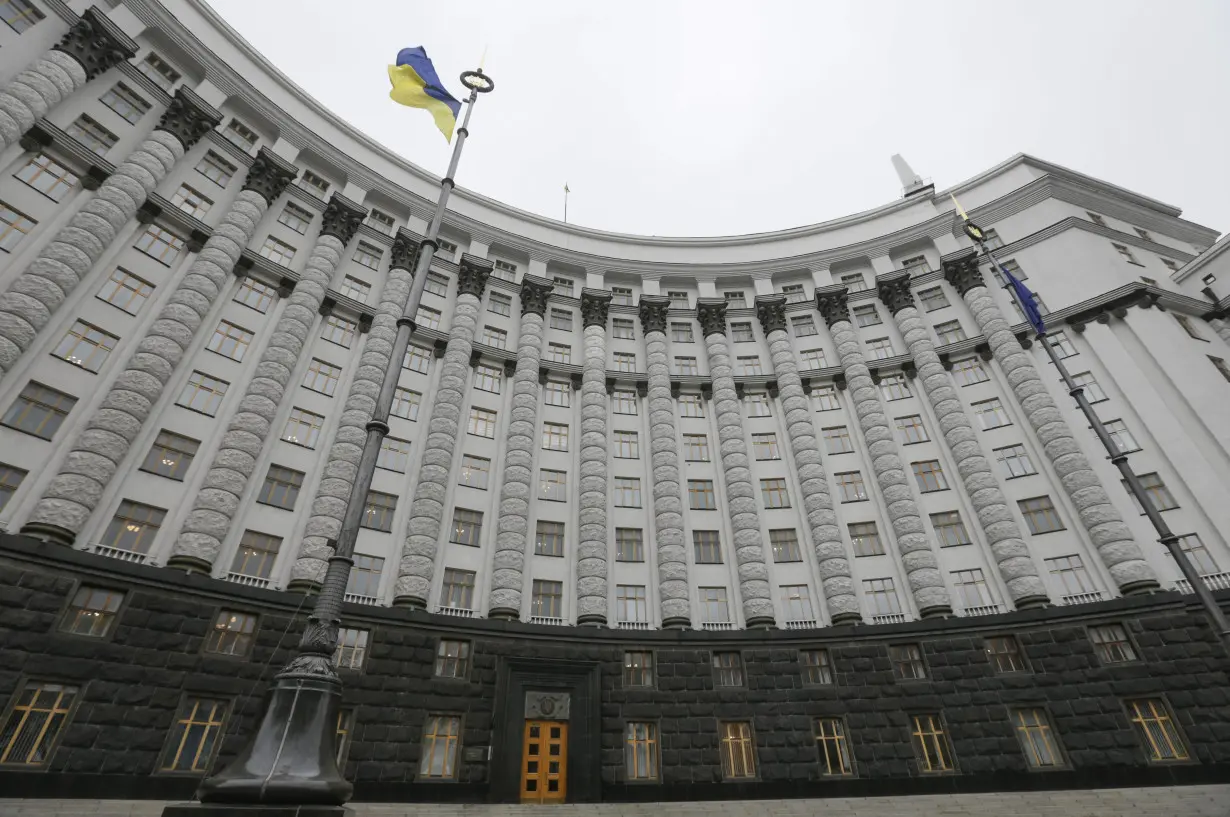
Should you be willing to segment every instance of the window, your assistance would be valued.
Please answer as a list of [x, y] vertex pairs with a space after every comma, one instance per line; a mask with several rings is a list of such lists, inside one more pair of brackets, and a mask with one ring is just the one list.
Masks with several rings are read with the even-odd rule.
[[831, 455], [837, 454], [850, 453], [854, 451], [853, 443], [846, 425], [821, 429], [826, 443], [827, 453]]
[[534, 580], [532, 588], [531, 611], [531, 617], [557, 618], [562, 618], [562, 581]]
[[76, 398], [30, 380], [5, 414], [2, 421], [3, 425], [46, 440], [51, 440], [65, 418], [76, 404]]
[[612, 339], [635, 339], [635, 324], [633, 320], [627, 319], [614, 318], [612, 321]]
[[[569, 345], [550, 342], [545, 355], [545, 359], [549, 361], [561, 363], [571, 363], [571, 348]], [[618, 352], [615, 356], [617, 361], [620, 356]]]
[[371, 209], [365, 221], [377, 231], [387, 235], [393, 235], [395, 232], [395, 219], [390, 215], [376, 209]]
[[[449, 678], [465, 678], [469, 675], [470, 643], [465, 641], [442, 639], [437, 646], [434, 673], [436, 677]], [[446, 595], [449, 587], [463, 586], [472, 591], [474, 574], [466, 571], [447, 570], [445, 582]], [[463, 599], [450, 599], [465, 602], [459, 605], [448, 605], [469, 610], [469, 599], [468, 595]], [[453, 574], [450, 578], [449, 573]]]
[[702, 622], [715, 623], [726, 623], [730, 622], [726, 588], [722, 587], [699, 587], [698, 592], [702, 617]]
[[793, 331], [796, 337], [804, 337], [818, 334], [814, 319], [809, 315], [795, 316], [791, 318], [791, 323]]
[[801, 354], [802, 366], [803, 370], [812, 370], [824, 368], [827, 365], [825, 352], [821, 349], [804, 350]]
[[66, 724], [79, 690], [76, 686], [47, 682], [27, 681], [22, 689], [15, 695], [6, 721], [0, 734], [0, 764], [26, 767], [43, 766], [49, 761], [61, 731]]
[[816, 410], [820, 412], [840, 409], [835, 386], [824, 386], [814, 387], [812, 396], [817, 406]]
[[865, 327], [882, 324], [882, 320], [875, 305], [873, 304], [865, 304], [854, 307], [852, 311], [856, 324], [860, 327]]
[[289, 510], [293, 510], [302, 485], [305, 473], [276, 465], [270, 465], [264, 482], [258, 495], [257, 502]]
[[[816, 738], [821, 761], [821, 774], [825, 776], [853, 776], [853, 766], [844, 721], [836, 717], [826, 717], [816, 720]], [[825, 651], [817, 651], [824, 655]]]
[[754, 342], [755, 338], [751, 323], [749, 322], [737, 322], [730, 325], [733, 342], [739, 343], [744, 342]]
[[781, 290], [781, 294], [786, 295], [787, 303], [799, 303], [809, 301], [803, 284], [792, 284], [790, 285], [784, 285]]
[[224, 138], [246, 152], [250, 151], [256, 144], [258, 140], [258, 134], [239, 120], [233, 118], [222, 133]]
[[501, 368], [483, 365], [479, 365], [475, 369], [474, 385], [476, 389], [496, 394], [500, 394], [503, 373]]
[[1047, 495], [1018, 501], [1018, 505], [1031, 533], [1036, 535], [1064, 529], [1053, 503]]
[[406, 358], [402, 363], [403, 366], [413, 372], [417, 372], [420, 374], [426, 374], [431, 368], [431, 349], [425, 349], [421, 346], [410, 346], [406, 351]]
[[807, 585], [787, 585], [781, 587], [781, 603], [787, 622], [814, 622], [814, 614]]
[[311, 362], [302, 385], [308, 389], [332, 397], [335, 392], [341, 373], [340, 367], [335, 366], [324, 361], [314, 358]]
[[908, 416], [896, 418], [896, 424], [902, 440], [903, 446], [927, 441], [928, 437], [919, 415]]
[[690, 343], [694, 342], [693, 326], [689, 323], [671, 323], [672, 341], [682, 343]]
[[1013, 478], [1037, 473], [1033, 466], [1023, 445], [1018, 444], [1001, 448], [995, 449], [996, 457], [1004, 466], [1009, 478]]
[[890, 661], [893, 667], [894, 677], [899, 680], [921, 680], [926, 678], [926, 669], [923, 661], [920, 646], [913, 644], [907, 645], [897, 645], [888, 647]]
[[1091, 403], [1096, 403], [1108, 399], [1106, 395], [1094, 377], [1090, 372], [1083, 372], [1072, 376], [1073, 381], [1079, 386], [1083, 388], [1086, 399]]
[[169, 93], [181, 77], [180, 73], [154, 52], [149, 52], [143, 61], [137, 65], [137, 70], [161, 88]]
[[[44, 18], [44, 14], [28, 0], [6, 0], [0, 3], [0, 14], [6, 24], [19, 34], [31, 28]], [[6, 760], [0, 760], [0, 762], [9, 762]]]
[[421, 404], [421, 393], [400, 387], [396, 387], [394, 398], [391, 408], [391, 415], [416, 422]]
[[262, 314], [266, 314], [276, 295], [274, 288], [267, 285], [250, 277], [244, 277], [233, 301], [249, 307]]
[[878, 338], [869, 340], [867, 344], [871, 359], [876, 360], [886, 359], [894, 354], [890, 338]]
[[66, 168], [44, 154], [40, 154], [32, 159], [15, 174], [17, 178], [54, 201], [59, 202], [69, 190], [76, 186], [79, 180], [77, 176]]
[[997, 231], [993, 228], [984, 230], [984, 240], [988, 248], [992, 250], [998, 249], [1004, 247], [1004, 242], [998, 235]]
[[1140, 450], [1140, 447], [1129, 430], [1121, 419], [1116, 419], [1104, 422], [1105, 429], [1118, 450], [1122, 453], [1127, 453]]
[[408, 470], [411, 443], [407, 441], [392, 437], [385, 437], [381, 442], [376, 463], [377, 467], [399, 473], [404, 473]]
[[430, 294], [442, 297], [447, 297], [448, 291], [448, 278], [441, 274], [436, 272], [429, 272], [424, 287], [424, 292]]
[[158, 226], [151, 224], [138, 239], [134, 247], [154, 259], [167, 266], [172, 264], [184, 247], [184, 242], [181, 238]]
[[[339, 290], [342, 295], [353, 299], [361, 303], [367, 303], [371, 290], [371, 285], [357, 278], [350, 276], [345, 276], [342, 282]], [[359, 260], [358, 256], [366, 245], [360, 243], [357, 251], [355, 260]]]
[[696, 366], [696, 358], [692, 357], [675, 357], [675, 367], [679, 372], [679, 374], [698, 374], [700, 370]]
[[682, 394], [677, 400], [679, 411], [681, 417], [696, 418], [704, 418], [704, 408], [701, 395], [692, 394]]
[[688, 489], [690, 508], [694, 510], [716, 510], [716, 503], [714, 488], [714, 484], [712, 480], [688, 480]]
[[827, 685], [833, 683], [833, 678], [829, 654], [826, 649], [808, 649], [799, 651], [799, 657], [801, 668], [804, 685]]
[[454, 511], [450, 542], [469, 546], [478, 547], [482, 528], [483, 512], [460, 508], [455, 508]]
[[617, 585], [616, 604], [616, 622], [648, 622], [648, 612], [646, 590], [645, 586]]
[[715, 686], [722, 687], [738, 687], [743, 685], [743, 670], [741, 656], [738, 652], [714, 652], [711, 657], [714, 674]]
[[[357, 326], [357, 324], [334, 315], [324, 318], [321, 338], [346, 348], [350, 348]], [[425, 358], [423, 366], [429, 365], [429, 360]], [[414, 350], [418, 347], [410, 347]]]
[[205, 652], [223, 655], [246, 656], [252, 644], [256, 625], [256, 616], [254, 615], [224, 609], [219, 612], [207, 637], [204, 647]]
[[380, 557], [361, 554], [355, 554], [354, 561], [346, 589], [345, 596], [359, 598], [350, 600], [363, 602], [374, 603], [378, 593], [385, 560]]
[[551, 308], [549, 311], [550, 328], [565, 331], [571, 332], [573, 328], [573, 313], [566, 310]]
[[460, 484], [482, 490], [486, 490], [488, 486], [491, 464], [490, 459], [466, 454], [462, 458], [459, 480]]
[[552, 280], [554, 290], [562, 295], [572, 297], [574, 288], [574, 280], [563, 276], [553, 276]]
[[118, 137], [87, 114], [82, 114], [65, 129], [67, 134], [80, 142], [88, 149], [100, 156], [104, 156], [110, 148], [116, 144]]
[[953, 371], [956, 381], [962, 386], [967, 386], [988, 381], [989, 377], [979, 358], [973, 357], [953, 362]]
[[668, 291], [667, 294], [670, 300], [669, 308], [688, 309], [690, 305], [689, 300], [688, 293], [679, 291]]
[[857, 471], [838, 473], [834, 475], [837, 483], [842, 502], [852, 502], [868, 500], [868, 497], [861, 473]]
[[198, 371], [193, 371], [177, 401], [177, 405], [211, 416], [215, 416], [229, 385], [226, 381], [217, 379]]
[[398, 496], [376, 491], [369, 491], [366, 499], [361, 527], [382, 532], [391, 532]]
[[282, 436], [282, 440], [311, 449], [314, 449], [319, 439], [320, 431], [325, 418], [320, 415], [297, 408], [293, 408], [289, 417]]
[[304, 189], [322, 198], [327, 197], [329, 192], [330, 184], [327, 180], [310, 170], [304, 170], [300, 178], [299, 186]]
[[1054, 734], [1046, 713], [1043, 709], [1032, 708], [1013, 710], [1012, 719], [1028, 765], [1032, 768], [1054, 768], [1064, 765]]
[[954, 770], [952, 755], [940, 716], [935, 714], [912, 715], [912, 735], [914, 748], [920, 771], [924, 773], [932, 773], [949, 772]]
[[624, 651], [624, 662], [623, 683], [624, 687], [652, 687], [654, 683], [654, 670], [653, 653], [649, 651]]
[[724, 779], [731, 780], [756, 778], [756, 770], [754, 746], [750, 722], [724, 722], [719, 725], [723, 775]]
[[[473, 595], [475, 584], [475, 572], [455, 569], [445, 569], [441, 593], [441, 606], [466, 610], [472, 609]], [[439, 664], [437, 660], [437, 674], [441, 675]], [[461, 657], [468, 658], [468, 643], [466, 653]]]
[[493, 291], [490, 296], [488, 306], [488, 311], [498, 315], [509, 316], [511, 313], [511, 296], [498, 292]]
[[358, 671], [362, 670], [366, 655], [370, 633], [368, 630], [352, 628], [340, 628], [338, 635], [337, 645], [333, 657], [333, 662], [337, 668]]
[[989, 430], [1011, 425], [1011, 421], [999, 398], [995, 398], [971, 404], [982, 430]]
[[727, 307], [733, 309], [746, 308], [746, 302], [745, 293], [742, 291], [728, 291], [723, 294]]
[[616, 560], [623, 562], [644, 562], [643, 530], [638, 528], [616, 528], [615, 532], [616, 548]]
[[1128, 700], [1127, 707], [1129, 716], [1150, 762], [1183, 761], [1189, 759], [1189, 754], [1163, 700], [1158, 698]]
[[205, 773], [211, 769], [215, 755], [221, 742], [228, 706], [226, 700], [196, 697], [184, 697], [168, 737], [159, 771], [164, 772]]
[[460, 729], [460, 717], [445, 715], [429, 715], [425, 723], [421, 751], [419, 777], [425, 779], [452, 779], [456, 776]]
[[493, 275], [498, 278], [509, 281], [515, 281], [518, 268], [516, 264], [499, 259], [493, 260]]
[[292, 261], [297, 250], [290, 245], [272, 236], [268, 236], [260, 250], [259, 254], [277, 264], [286, 266]]
[[775, 563], [801, 562], [802, 556], [796, 529], [770, 529], [769, 537]]
[[11, 252], [18, 246], [22, 239], [37, 223], [22, 213], [15, 210], [5, 203], [0, 201], [0, 250]]
[[415, 318], [415, 322], [419, 327], [429, 329], [439, 329], [442, 316], [440, 311], [429, 307], [420, 306]]
[[934, 311], [950, 305], [947, 296], [939, 285], [918, 291], [918, 297], [925, 311]]
[[723, 563], [720, 541], [719, 532], [710, 530], [693, 530], [694, 559], [697, 564], [719, 564]]
[[569, 426], [566, 424], [552, 423], [543, 423], [543, 441], [542, 446], [544, 450], [563, 451], [568, 451], [569, 441]]
[[[1218, 566], [1197, 534], [1190, 534], [1179, 537], [1178, 545], [1192, 562], [1199, 574], [1203, 576], [1219, 572]], [[0, 495], [0, 509], [3, 509], [3, 497]], [[0, 487], [4, 480], [0, 477]], [[0, 475], [4, 469], [0, 467]]]
[[199, 447], [199, 441], [163, 430], [159, 434], [141, 466], [142, 470], [181, 482]]
[[852, 544], [856, 556], [869, 556], [885, 554], [884, 547], [875, 522], [864, 522], [862, 523], [850, 523], [848, 527]]
[[911, 463], [919, 490], [923, 493], [947, 490], [948, 486], [940, 465], [938, 461], [920, 461]]
[[253, 333], [227, 321], [220, 321], [206, 348], [217, 353], [237, 361], [242, 361], [243, 357], [253, 338]]
[[[1005, 270], [1018, 280], [1023, 281], [1029, 277], [1015, 260], [1003, 261], [1001, 265], [992, 265], [990, 269], [995, 279], [1000, 286], [1007, 286], [1008, 282], [1002, 271]], [[1018, 307], [1018, 313], [1024, 318]], [[1035, 299], [1040, 300], [1036, 294]]]
[[910, 393], [904, 374], [899, 373], [882, 376], [880, 384], [881, 393], [886, 401], [893, 401], [908, 398]]
[[626, 726], [625, 743], [625, 774], [627, 780], [657, 780], [659, 776], [659, 755], [658, 728], [656, 724], [651, 722], [628, 722]]
[[172, 205], [193, 217], [199, 219], [205, 216], [213, 205], [214, 201], [188, 185], [181, 185], [172, 200]]
[[947, 547], [971, 544], [971, 540], [958, 511], [950, 511], [931, 514], [930, 518], [937, 538], [941, 547]]
[[738, 368], [739, 373], [743, 375], [758, 375], [763, 374], [762, 365], [759, 356], [743, 356], [737, 358]]
[[616, 287], [611, 287], [612, 297], [612, 303], [614, 304], [630, 306], [633, 305], [633, 293], [632, 289], [624, 287]]
[[614, 458], [622, 458], [635, 459], [639, 458], [639, 453], [638, 436], [636, 432], [624, 431], [615, 431], [613, 435], [614, 447]]
[[752, 435], [752, 445], [756, 460], [779, 460], [781, 457], [780, 451], [775, 433], [759, 433]]
[[683, 434], [683, 445], [685, 456], [685, 461], [698, 462], [705, 462], [710, 461], [708, 442], [707, 435], [701, 434]]
[[1132, 264], [1140, 266], [1143, 266], [1135, 257], [1131, 250], [1125, 245], [1116, 243], [1112, 243], [1113, 248], [1127, 261]]
[[761, 492], [766, 508], [789, 508], [790, 504], [785, 479], [779, 478], [761, 479]]
[[982, 570], [978, 568], [953, 571], [952, 577], [955, 594], [967, 613], [974, 609], [987, 607], [992, 603]]
[[497, 413], [490, 410], [472, 407], [469, 415], [467, 433], [477, 436], [494, 439]]
[[99, 371], [118, 341], [117, 337], [83, 321], [77, 320], [53, 351], [52, 355], [95, 374]]
[[966, 339], [967, 335], [958, 320], [953, 320], [938, 324], [934, 327], [940, 344], [951, 344]]
[[59, 626], [60, 631], [88, 637], [104, 637], [110, 632], [124, 598], [123, 592], [83, 585], [77, 589]]
[[507, 349], [507, 331], [487, 325], [484, 328], [484, 332], [482, 342], [497, 349]]
[[0, 463], [0, 512], [2, 512], [11, 498], [15, 493], [28, 473], [27, 471], [7, 464]]
[[1114, 623], [1089, 627], [1089, 638], [1100, 661], [1105, 664], [1136, 662], [1137, 658], [1126, 631], [1122, 625]]
[[536, 524], [535, 552], [537, 555], [563, 557], [564, 535], [564, 523], [539, 520]]
[[237, 166], [213, 151], [208, 151], [194, 169], [208, 179], [221, 187], [226, 187], [237, 172]]
[[1047, 340], [1059, 358], [1064, 359], [1076, 355], [1077, 352], [1064, 331], [1060, 330], [1047, 334]]
[[265, 579], [269, 578], [275, 561], [283, 540], [279, 537], [245, 529], [233, 560], [230, 573]]
[[1017, 638], [1013, 636], [986, 637], [984, 645], [989, 660], [996, 673], [1001, 674], [1024, 672], [1028, 669]]
[[1050, 573], [1058, 579], [1064, 597], [1081, 596], [1094, 592], [1094, 588], [1080, 555], [1069, 555], [1044, 560]]
[[557, 381], [549, 381], [545, 384], [544, 393], [544, 401], [546, 405], [568, 408], [570, 405], [570, 399], [572, 390], [569, 383]]
[[839, 283], [847, 288], [849, 292], [853, 293], [865, 290], [867, 287], [864, 277], [862, 273], [849, 273], [840, 276]]
[[902, 613], [892, 578], [864, 579], [864, 593], [867, 598], [872, 610], [873, 616], [898, 616]]

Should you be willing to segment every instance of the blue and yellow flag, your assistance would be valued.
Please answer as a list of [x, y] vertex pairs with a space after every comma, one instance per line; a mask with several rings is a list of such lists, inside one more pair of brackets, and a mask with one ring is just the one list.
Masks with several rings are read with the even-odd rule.
[[388, 72], [392, 87], [390, 95], [392, 100], [406, 106], [425, 109], [431, 112], [438, 128], [450, 142], [462, 103], [444, 89], [436, 71], [424, 48], [420, 46], [402, 49], [398, 54], [395, 65], [389, 65]]

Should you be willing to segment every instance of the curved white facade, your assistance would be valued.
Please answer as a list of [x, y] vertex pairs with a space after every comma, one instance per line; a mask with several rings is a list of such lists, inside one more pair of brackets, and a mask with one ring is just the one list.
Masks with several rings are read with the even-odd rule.
[[[1229, 334], [1191, 274], [1173, 274], [1214, 243], [1217, 232], [1182, 220], [1178, 209], [1022, 154], [946, 191], [923, 191], [868, 212], [784, 232], [716, 238], [663, 238], [601, 233], [518, 211], [463, 189], [454, 194], [419, 324], [390, 436], [408, 451], [388, 450], [375, 479], [377, 528], [360, 531], [354, 600], [607, 626], [808, 627], [1087, 601], [1175, 583], [1179, 575], [1037, 346], [1021, 350], [1021, 317], [983, 264], [988, 289], [950, 263], [970, 253], [947, 194], [954, 191], [1046, 302], [1057, 337], [1105, 421], [1118, 420], [1136, 472], [1146, 475], [1203, 572], [1230, 587], [1229, 513], [1222, 486], [1230, 483]], [[85, 5], [34, 2], [45, 18], [21, 32], [0, 27], [0, 201], [5, 205], [0, 273], [1, 524], [124, 558], [204, 570], [248, 584], [302, 587], [317, 579], [336, 523], [409, 278], [397, 231], [424, 232], [438, 181], [335, 119], [254, 52], [205, 5], [194, 0], [118, 2], [99, 35], [135, 52], [92, 78], [58, 44]], [[83, 321], [107, 349], [63, 340]], [[40, 425], [39, 399], [69, 410]], [[270, 489], [270, 473], [298, 489]], [[53, 185], [51, 164], [72, 175]], [[280, 166], [299, 180], [276, 185]]]

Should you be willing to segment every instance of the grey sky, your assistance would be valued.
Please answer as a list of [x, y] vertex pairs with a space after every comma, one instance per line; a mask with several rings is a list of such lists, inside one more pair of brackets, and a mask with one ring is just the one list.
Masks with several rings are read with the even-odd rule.
[[460, 97], [459, 71], [473, 67], [488, 46], [487, 69], [498, 85], [476, 108], [458, 183], [514, 206], [560, 219], [565, 181], [570, 183], [569, 222], [608, 230], [661, 235], [708, 235], [758, 232], [822, 221], [884, 204], [900, 194], [889, 156], [899, 152], [942, 189], [1020, 152], [1030, 153], [1182, 207], [1187, 218], [1219, 230], [1230, 228], [1230, 115], [1224, 101], [1230, 70], [1230, 2], [1223, 0], [925, 0], [816, 0], [800, 2], [522, 0], [352, 0], [344, 6], [316, 0], [210, 0], [222, 15], [291, 79], [356, 127], [434, 173], [442, 173], [450, 150], [426, 113], [391, 103], [385, 69], [400, 47], [424, 44], [449, 90]]

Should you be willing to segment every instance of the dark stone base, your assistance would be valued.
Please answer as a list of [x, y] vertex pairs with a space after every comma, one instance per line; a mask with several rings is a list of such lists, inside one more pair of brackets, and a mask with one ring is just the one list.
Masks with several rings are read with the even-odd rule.
[[172, 555], [168, 560], [166, 564], [167, 568], [175, 570], [182, 570], [188, 573], [200, 573], [208, 575], [212, 570], [212, 565], [207, 561], [190, 556], [184, 555]]
[[168, 805], [162, 813], [162, 817], [353, 817], [354, 810], [341, 806], [299, 805], [244, 805], [187, 803]]
[[73, 545], [76, 535], [70, 530], [54, 525], [42, 523], [29, 523], [21, 528], [21, 534], [30, 537], [69, 547]]

